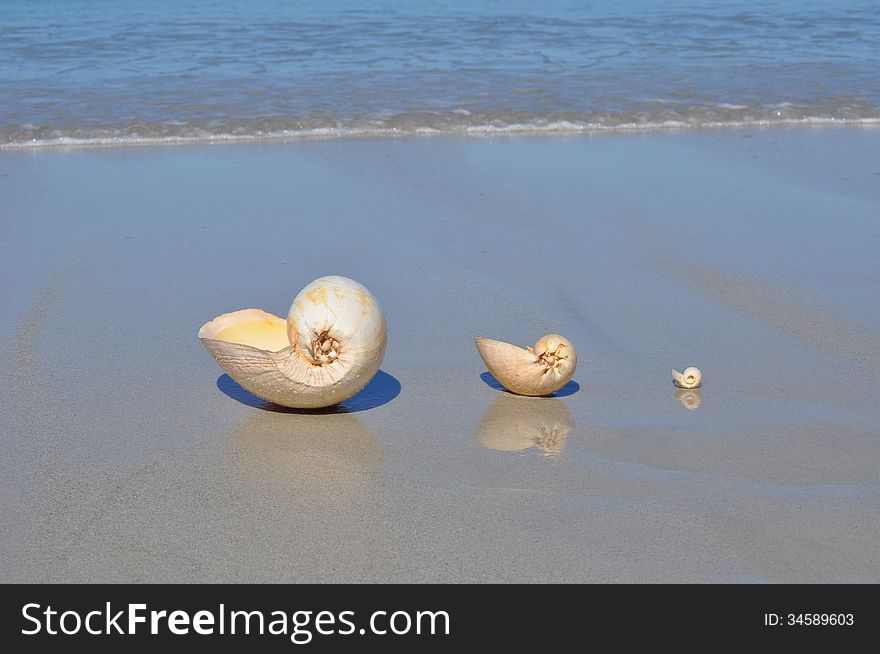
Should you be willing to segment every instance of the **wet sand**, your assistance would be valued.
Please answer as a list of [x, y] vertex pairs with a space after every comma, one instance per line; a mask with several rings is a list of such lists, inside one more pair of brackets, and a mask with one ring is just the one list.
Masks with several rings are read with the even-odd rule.
[[[0, 274], [2, 278], [0, 424], [0, 581], [493, 581], [878, 582], [880, 569], [880, 130], [849, 128], [686, 132], [546, 138], [346, 140], [224, 146], [0, 152]], [[195, 337], [200, 324], [221, 312], [253, 306], [282, 314], [303, 284], [324, 274], [343, 274], [363, 282], [382, 302], [389, 325], [389, 351], [374, 383], [338, 410], [313, 414], [277, 410], [242, 391], [222, 372]], [[556, 398], [528, 399], [506, 395], [487, 374], [471, 340], [478, 335], [528, 345], [547, 332], [562, 332], [578, 346], [579, 366], [572, 385]], [[671, 367], [701, 366], [704, 389], [687, 393], [672, 388]]]

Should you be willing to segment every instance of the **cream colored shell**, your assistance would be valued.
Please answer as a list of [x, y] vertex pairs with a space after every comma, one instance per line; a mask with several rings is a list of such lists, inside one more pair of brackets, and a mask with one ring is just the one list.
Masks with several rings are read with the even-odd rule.
[[283, 406], [295, 408], [317, 408], [335, 405], [356, 394], [373, 378], [382, 362], [386, 346], [386, 324], [382, 310], [376, 298], [362, 285], [346, 277], [328, 276], [311, 282], [294, 299], [286, 320], [258, 309], [246, 309], [220, 315], [201, 327], [198, 336], [223, 370], [242, 387], [259, 397]]
[[476, 338], [475, 342], [479, 353], [485, 364], [496, 380], [513, 393], [529, 396], [546, 396], [562, 388], [572, 377], [576, 369], [577, 359], [576, 350], [570, 341], [557, 334], [550, 334], [539, 339], [534, 347], [524, 349], [509, 343], [483, 338]]
[[672, 373], [675, 385], [681, 388], [689, 389], [698, 388], [700, 387], [702, 380], [702, 373], [697, 367], [687, 367], [682, 373], [674, 369], [673, 368]]

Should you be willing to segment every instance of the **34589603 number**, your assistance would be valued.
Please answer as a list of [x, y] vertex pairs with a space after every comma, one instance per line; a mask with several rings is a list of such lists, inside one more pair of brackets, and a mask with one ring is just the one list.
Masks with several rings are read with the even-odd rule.
[[789, 613], [787, 616], [787, 625], [812, 626], [849, 626], [854, 624], [854, 618], [853, 614], [799, 614]]

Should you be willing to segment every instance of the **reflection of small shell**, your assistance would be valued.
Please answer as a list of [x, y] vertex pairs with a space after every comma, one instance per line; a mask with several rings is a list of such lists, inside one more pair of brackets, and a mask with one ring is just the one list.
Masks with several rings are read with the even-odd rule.
[[702, 372], [697, 367], [688, 367], [682, 372], [673, 369], [672, 373], [675, 385], [681, 388], [690, 389], [700, 387], [702, 380]]
[[560, 389], [573, 377], [577, 363], [577, 353], [572, 343], [560, 335], [552, 334], [540, 338], [533, 348], [524, 349], [508, 343], [490, 339], [476, 338], [475, 342], [480, 355], [492, 375], [508, 390], [519, 395], [534, 396], [546, 396]]
[[258, 309], [247, 309], [221, 315], [205, 324], [199, 331], [199, 338], [229, 376], [254, 395], [283, 406], [298, 408], [316, 408], [334, 405], [356, 394], [369, 382], [379, 369], [386, 347], [386, 328], [384, 316], [376, 299], [359, 283], [343, 277], [332, 276], [318, 279], [305, 287], [294, 300], [286, 320]]
[[485, 413], [476, 430], [476, 438], [486, 448], [502, 451], [519, 451], [533, 447], [538, 449], [544, 456], [558, 456], [564, 448], [567, 437], [576, 425], [574, 419], [565, 403], [558, 399], [523, 401], [505, 394], [498, 397]]
[[701, 389], [692, 389], [676, 388], [674, 391], [674, 397], [680, 401], [684, 407], [690, 410], [695, 410], [699, 408], [701, 404]]

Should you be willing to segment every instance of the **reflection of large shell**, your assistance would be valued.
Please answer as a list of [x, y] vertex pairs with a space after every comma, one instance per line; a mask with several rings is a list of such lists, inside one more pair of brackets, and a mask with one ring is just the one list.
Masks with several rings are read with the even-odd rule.
[[482, 359], [493, 376], [506, 388], [516, 394], [530, 396], [541, 396], [548, 395], [562, 388], [573, 376], [577, 363], [577, 356], [574, 346], [562, 336], [551, 334], [539, 339], [534, 348], [524, 349], [506, 342], [476, 337], [475, 342]]
[[546, 456], [558, 456], [562, 451], [568, 436], [575, 426], [575, 421], [564, 401], [557, 399], [549, 399], [524, 401], [502, 393], [488, 409], [476, 429], [476, 438], [485, 447], [501, 451], [520, 451], [534, 446]]
[[229, 444], [228, 453], [233, 469], [245, 480], [257, 481], [264, 490], [275, 488], [296, 496], [300, 502], [313, 502], [325, 506], [333, 501], [355, 496], [360, 488], [374, 478], [384, 463], [384, 453], [373, 431], [353, 414], [298, 415], [296, 421], [291, 421], [285, 412], [261, 411], [251, 412], [247, 419], [235, 426], [225, 441]]
[[320, 278], [307, 286], [295, 297], [286, 320], [258, 309], [247, 309], [221, 315], [205, 324], [200, 330], [198, 336], [226, 373], [244, 388], [259, 397], [283, 406], [298, 408], [316, 408], [334, 405], [354, 395], [368, 383], [378, 370], [384, 355], [386, 343], [386, 328], [384, 316], [378, 301], [365, 287], [346, 277], [331, 276]]

